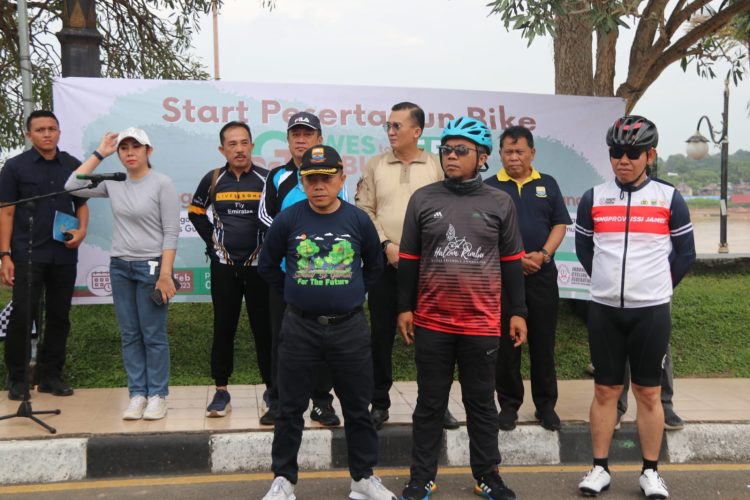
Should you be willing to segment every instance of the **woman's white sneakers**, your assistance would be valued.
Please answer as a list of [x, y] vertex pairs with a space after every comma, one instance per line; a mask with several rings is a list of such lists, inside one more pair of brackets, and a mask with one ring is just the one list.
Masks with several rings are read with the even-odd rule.
[[143, 420], [158, 420], [164, 418], [167, 413], [167, 407], [166, 398], [156, 395], [149, 397], [147, 405], [143, 414]]
[[123, 420], [139, 420], [143, 417], [144, 411], [147, 405], [147, 401], [145, 397], [141, 395], [137, 395], [130, 398], [129, 404], [127, 408], [123, 414]]
[[167, 412], [167, 403], [164, 397], [156, 395], [147, 398], [141, 395], [130, 397], [129, 405], [123, 414], [123, 420], [158, 420], [164, 418]]

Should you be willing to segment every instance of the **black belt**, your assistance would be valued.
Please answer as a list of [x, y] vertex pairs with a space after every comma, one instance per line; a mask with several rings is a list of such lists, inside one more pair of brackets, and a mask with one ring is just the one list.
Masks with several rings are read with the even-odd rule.
[[288, 309], [295, 314], [303, 318], [315, 321], [319, 324], [325, 326], [339, 324], [351, 318], [362, 311], [362, 305], [348, 312], [339, 314], [323, 315], [304, 311], [293, 305], [287, 305]]

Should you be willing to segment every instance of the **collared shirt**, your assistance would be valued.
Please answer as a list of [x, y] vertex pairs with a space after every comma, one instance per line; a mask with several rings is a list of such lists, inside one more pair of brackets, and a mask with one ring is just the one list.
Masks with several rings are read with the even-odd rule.
[[484, 181], [487, 185], [500, 189], [510, 195], [516, 207], [524, 246], [526, 252], [532, 252], [540, 250], [546, 242], [553, 226], [561, 224], [573, 224], [556, 180], [550, 175], [542, 174], [532, 167], [529, 177], [520, 182], [510, 177], [502, 167], [497, 175]]
[[367, 213], [375, 225], [381, 242], [388, 240], [400, 245], [403, 229], [404, 217], [409, 199], [416, 190], [426, 185], [442, 180], [445, 176], [438, 157], [423, 150], [419, 156], [409, 164], [402, 162], [391, 152], [384, 153], [371, 158], [363, 169], [356, 196], [356, 205]]
[[[8, 160], [3, 168], [0, 177], [0, 199], [3, 203], [12, 202], [31, 197], [63, 191], [66, 181], [73, 171], [77, 169], [81, 162], [67, 153], [58, 150], [56, 156], [51, 160], [46, 160], [35, 148], [31, 149]], [[74, 217], [76, 209], [85, 204], [87, 200], [67, 194], [62, 194], [36, 201], [34, 209], [32, 262], [45, 263], [73, 264], [77, 262], [77, 249], [66, 248], [62, 242], [53, 239], [53, 224], [56, 210]], [[16, 262], [28, 262], [29, 222], [30, 204], [16, 205], [13, 223], [11, 245], [12, 259]]]

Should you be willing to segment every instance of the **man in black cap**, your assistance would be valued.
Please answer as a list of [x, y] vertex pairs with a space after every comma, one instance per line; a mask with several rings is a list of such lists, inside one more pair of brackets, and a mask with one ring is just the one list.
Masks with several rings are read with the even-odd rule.
[[[300, 112], [291, 116], [288, 122], [287, 137], [289, 148], [292, 158], [284, 165], [275, 168], [270, 171], [259, 205], [259, 221], [269, 228], [275, 218], [281, 211], [306, 198], [305, 191], [298, 175], [298, 169], [301, 165], [303, 154], [311, 147], [322, 144], [323, 140], [320, 121], [313, 113]], [[330, 372], [324, 364], [314, 370], [314, 387], [312, 393], [313, 406], [310, 414], [310, 418], [326, 426], [336, 426], [341, 423], [332, 405], [333, 399], [331, 392], [332, 385]], [[277, 359], [278, 351], [277, 347], [280, 328], [286, 305], [281, 296], [271, 289], [269, 295], [272, 341], [272, 385], [269, 393], [270, 405], [268, 410], [260, 419], [261, 425], [273, 425], [277, 409], [278, 392], [276, 387]], [[339, 194], [343, 201], [348, 201], [346, 190], [343, 186]]]
[[[314, 367], [324, 362], [330, 367], [334, 386], [342, 404], [348, 448], [348, 465], [352, 477], [350, 498], [395, 500], [395, 496], [383, 486], [372, 470], [377, 462], [378, 438], [368, 410], [373, 390], [372, 356], [369, 331], [362, 307], [367, 289], [379, 278], [384, 267], [378, 234], [372, 222], [364, 212], [338, 197], [346, 179], [340, 155], [332, 147], [317, 145], [305, 152], [300, 166], [300, 177], [307, 199], [291, 206], [276, 217], [266, 236], [259, 260], [259, 273], [287, 304], [279, 337], [277, 375], [279, 399], [272, 450], [272, 469], [276, 477], [265, 499], [293, 499], [298, 473], [297, 456], [304, 426], [303, 416], [312, 390]], [[285, 273], [280, 267], [285, 258]]]

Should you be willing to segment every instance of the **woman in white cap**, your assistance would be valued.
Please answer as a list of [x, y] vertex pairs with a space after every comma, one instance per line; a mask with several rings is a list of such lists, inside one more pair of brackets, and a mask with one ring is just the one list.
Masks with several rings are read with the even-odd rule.
[[126, 420], [158, 420], [166, 415], [170, 360], [167, 336], [167, 303], [176, 293], [173, 270], [179, 231], [179, 200], [171, 178], [152, 170], [149, 160], [153, 148], [147, 135], [142, 129], [128, 128], [122, 132], [105, 134], [99, 146], [83, 164], [71, 175], [66, 184], [67, 190], [86, 186], [90, 181], [76, 178], [82, 174], [92, 174], [105, 158], [116, 152], [127, 173], [125, 181], [105, 180], [92, 188], [76, 192], [79, 197], [110, 197], [113, 216], [113, 230], [110, 267], [110, 277], [116, 314], [121, 334], [124, 366], [127, 374], [130, 402], [122, 418]]

